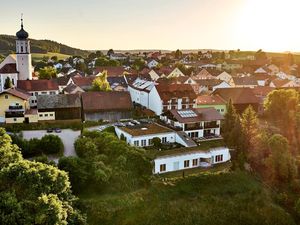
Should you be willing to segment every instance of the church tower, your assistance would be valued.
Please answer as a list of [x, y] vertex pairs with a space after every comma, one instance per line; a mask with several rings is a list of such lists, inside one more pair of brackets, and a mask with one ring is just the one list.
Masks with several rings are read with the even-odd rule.
[[19, 72], [18, 79], [21, 80], [32, 80], [32, 68], [31, 61], [30, 46], [30, 42], [28, 39], [28, 34], [23, 28], [23, 20], [21, 17], [21, 30], [16, 33], [16, 38], [17, 36], [16, 43], [16, 54], [17, 58], [16, 63], [17, 61], [17, 71]]

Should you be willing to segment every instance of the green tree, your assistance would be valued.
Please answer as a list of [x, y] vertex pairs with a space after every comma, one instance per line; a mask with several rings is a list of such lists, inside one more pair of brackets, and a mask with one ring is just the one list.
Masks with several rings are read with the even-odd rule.
[[162, 145], [161, 140], [160, 138], [156, 137], [155, 136], [152, 140], [152, 142], [155, 148], [161, 148]]
[[53, 67], [48, 67], [50, 66], [46, 67], [45, 67], [39, 70], [39, 79], [51, 79], [56, 77], [57, 73], [56, 69]]
[[252, 148], [254, 143], [253, 141], [258, 133], [258, 122], [256, 113], [253, 109], [252, 106], [249, 105], [243, 113], [241, 118], [242, 134], [243, 132], [244, 142], [245, 142], [244, 145], [246, 151], [248, 151]]
[[107, 71], [103, 71], [103, 72], [99, 74], [99, 76], [94, 79], [92, 83], [92, 87], [91, 90], [94, 91], [111, 91], [111, 88], [107, 80]]
[[8, 77], [5, 79], [4, 88], [4, 89], [8, 89], [12, 87], [13, 85], [11, 80], [10, 77]]
[[236, 112], [235, 107], [234, 107], [231, 99], [230, 99], [226, 107], [226, 113], [224, 117], [223, 130], [223, 137], [225, 142], [227, 146], [232, 147], [236, 146], [235, 145], [236, 136], [233, 135], [233, 132], [232, 132], [237, 122], [238, 115]]
[[270, 155], [266, 158], [265, 163], [267, 170], [267, 180], [271, 183], [275, 185], [281, 185], [286, 184], [292, 181], [297, 175], [297, 168], [296, 163], [294, 158], [291, 154], [289, 150], [289, 145], [287, 139], [281, 135], [275, 133], [268, 141], [268, 145], [271, 151]]
[[64, 146], [61, 139], [58, 136], [54, 135], [46, 135], [42, 137], [40, 141], [40, 148], [42, 148], [44, 153], [47, 154], [55, 154], [63, 152], [64, 148]]
[[109, 56], [113, 54], [114, 54], [114, 50], [113, 49], [109, 49], [107, 53], [107, 56]]
[[174, 54], [176, 59], [181, 59], [183, 54], [178, 48], [175, 52], [175, 54]]

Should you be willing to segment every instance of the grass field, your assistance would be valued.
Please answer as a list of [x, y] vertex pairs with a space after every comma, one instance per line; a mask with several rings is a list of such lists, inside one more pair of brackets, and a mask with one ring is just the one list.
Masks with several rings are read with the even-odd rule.
[[32, 53], [32, 59], [35, 61], [41, 61], [45, 56], [50, 58], [54, 56], [57, 56], [58, 58], [58, 60], [63, 60], [71, 56], [69, 55], [68, 55], [57, 53], [49, 52], [46, 54], [36, 53]]
[[222, 225], [226, 224], [235, 225], [260, 225], [264, 224], [283, 225], [283, 224], [290, 225], [295, 224], [291, 216], [273, 201], [269, 190], [264, 188], [260, 183], [248, 174], [240, 172], [232, 172], [234, 173], [216, 174], [203, 174], [186, 178], [160, 179], [154, 179], [149, 187], [128, 193], [104, 194], [96, 194], [90, 193], [80, 196], [81, 203], [88, 217], [88, 224], [93, 225], [99, 224], [106, 225], [110, 224], [127, 225], [158, 225], [162, 224], [175, 225]]

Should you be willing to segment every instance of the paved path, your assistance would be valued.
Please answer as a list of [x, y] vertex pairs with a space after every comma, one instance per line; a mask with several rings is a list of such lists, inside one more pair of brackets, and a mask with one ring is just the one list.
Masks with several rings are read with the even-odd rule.
[[[64, 145], [64, 156], [76, 156], [75, 148], [74, 147], [74, 143], [76, 140], [80, 135], [80, 131], [74, 131], [70, 129], [63, 129], [62, 128], [61, 133], [57, 133], [53, 132], [54, 133], [48, 133], [44, 130], [38, 130], [22, 131], [23, 135], [23, 138], [28, 140], [32, 138], [36, 138], [41, 139], [44, 135], [51, 134], [56, 135], [60, 137]], [[53, 160], [57, 162], [59, 160], [51, 157], [50, 159]]]

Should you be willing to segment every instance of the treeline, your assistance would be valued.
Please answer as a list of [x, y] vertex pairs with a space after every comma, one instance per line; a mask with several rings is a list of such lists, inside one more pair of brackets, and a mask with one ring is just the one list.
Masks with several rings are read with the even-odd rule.
[[296, 218], [300, 220], [300, 159], [299, 161], [300, 151], [300, 97], [297, 91], [291, 89], [289, 90], [276, 90], [270, 93], [265, 100], [264, 105], [264, 115], [258, 118], [255, 112], [250, 105], [241, 116], [238, 114], [230, 101], [227, 107], [228, 112], [225, 116], [224, 128], [223, 136], [227, 145], [235, 150], [233, 155], [234, 169], [248, 170], [257, 176], [260, 180], [274, 191], [276, 200]]
[[[30, 39], [31, 43], [31, 52], [34, 53], [41, 53], [46, 54], [47, 52], [51, 52], [69, 55], [73, 55], [86, 56], [90, 53], [87, 51], [71, 47], [54, 41], [48, 40], [40, 40]], [[0, 35], [0, 44], [1, 54], [5, 54], [6, 55], [15, 52], [16, 47], [16, 43], [15, 42], [16, 38], [15, 36], [7, 35]]]

